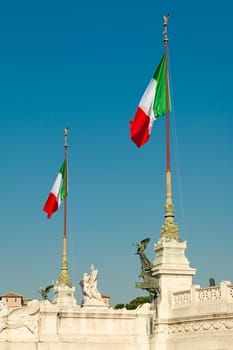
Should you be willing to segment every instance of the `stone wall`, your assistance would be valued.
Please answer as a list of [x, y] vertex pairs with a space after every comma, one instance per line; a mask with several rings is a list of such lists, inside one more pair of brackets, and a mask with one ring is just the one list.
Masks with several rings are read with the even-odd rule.
[[79, 348], [85, 350], [149, 350], [153, 321], [152, 323], [153, 313], [150, 309], [150, 305], [146, 304], [136, 310], [114, 310], [110, 308], [92, 307], [82, 307], [78, 305], [70, 307], [60, 307], [47, 301], [38, 302], [40, 301], [33, 300], [28, 307], [10, 311], [2, 306], [0, 313], [0, 350], [71, 350]]
[[[9, 309], [5, 301], [0, 301], [0, 350], [75, 350], [79, 349], [84, 350], [201, 350], [233, 350], [233, 285], [229, 281], [224, 281], [218, 286], [203, 288], [193, 284], [190, 289], [168, 292], [167, 307], [169, 317], [164, 317], [163, 313], [159, 314], [158, 310], [159, 300], [157, 305], [145, 304], [135, 310], [114, 310], [103, 304], [98, 306], [92, 305], [81, 306], [73, 303], [73, 297], [70, 304], [64, 305], [57, 303], [52, 303], [47, 300], [41, 301], [33, 300], [26, 306], [21, 308]], [[62, 299], [67, 303], [67, 298]]]

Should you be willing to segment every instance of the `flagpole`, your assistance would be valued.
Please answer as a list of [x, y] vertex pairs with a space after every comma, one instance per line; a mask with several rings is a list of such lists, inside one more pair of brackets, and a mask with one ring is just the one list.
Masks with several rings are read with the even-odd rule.
[[67, 140], [68, 136], [68, 128], [65, 128], [64, 131], [64, 233], [63, 238], [66, 239], [67, 237], [67, 162], [68, 144]]
[[61, 273], [58, 282], [60, 285], [63, 284], [68, 285], [66, 286], [72, 287], [72, 285], [68, 270], [67, 248], [67, 192], [68, 174], [67, 170], [68, 156], [68, 141], [67, 143], [68, 135], [68, 128], [65, 128], [64, 131], [64, 221], [63, 242], [63, 249], [62, 264]]
[[169, 112], [169, 105], [170, 101], [169, 90], [169, 85], [168, 62], [168, 41], [169, 41], [167, 32], [167, 28], [168, 24], [169, 14], [167, 14], [163, 17], [164, 21], [163, 39], [166, 62], [166, 78], [165, 76], [166, 82], [166, 192], [165, 215], [165, 222], [162, 228], [161, 232], [161, 236], [167, 240], [174, 239], [180, 241], [179, 231], [178, 227], [174, 221], [174, 207], [172, 199], [171, 176], [171, 172], [170, 149], [170, 135]]
[[169, 82], [168, 71], [168, 42], [167, 29], [169, 14], [168, 14], [164, 16], [164, 29], [163, 33], [164, 37], [163, 42], [164, 40], [164, 47], [166, 62], [166, 68], [165, 72], [166, 76], [166, 195], [167, 199], [171, 199], [172, 198], [171, 187], [171, 175], [170, 154], [170, 135], [169, 114], [169, 90], [168, 86]]
[[168, 79], [168, 39], [169, 41], [167, 34], [167, 26], [168, 22], [169, 14], [168, 14], [164, 16], [164, 32], [163, 30], [164, 37], [163, 42], [164, 40], [164, 47], [166, 62], [166, 153], [167, 167], [167, 171], [168, 173], [171, 169], [170, 168], [170, 137], [169, 118], [169, 98]]

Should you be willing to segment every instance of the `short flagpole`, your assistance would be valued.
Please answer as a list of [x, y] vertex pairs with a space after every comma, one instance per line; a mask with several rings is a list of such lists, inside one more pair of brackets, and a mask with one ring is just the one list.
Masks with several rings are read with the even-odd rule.
[[168, 41], [169, 41], [167, 33], [167, 29], [169, 14], [168, 14], [163, 17], [164, 21], [163, 39], [164, 43], [164, 47], [166, 62], [166, 67], [165, 71], [166, 77], [165, 76], [166, 82], [166, 192], [165, 215], [165, 222], [163, 226], [162, 225], [161, 237], [163, 237], [167, 240], [168, 239], [174, 239], [180, 242], [179, 231], [178, 227], [174, 221], [174, 207], [172, 199], [171, 178], [171, 173], [170, 150], [170, 135], [169, 112], [169, 105], [170, 101], [169, 90], [169, 85], [168, 62]]
[[62, 264], [61, 273], [58, 282], [61, 286], [63, 284], [72, 287], [71, 281], [68, 270], [67, 248], [67, 189], [68, 177], [67, 166], [68, 160], [67, 162], [68, 154], [68, 141], [67, 143], [68, 135], [68, 128], [65, 128], [64, 131], [64, 221], [63, 242], [63, 249]]

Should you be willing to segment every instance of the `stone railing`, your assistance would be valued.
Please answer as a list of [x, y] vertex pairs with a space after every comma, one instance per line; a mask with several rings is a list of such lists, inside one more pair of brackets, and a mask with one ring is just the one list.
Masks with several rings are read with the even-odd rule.
[[199, 288], [201, 286], [193, 285], [190, 290], [186, 290], [172, 293], [172, 305], [177, 306], [186, 304], [199, 303], [211, 303], [226, 300], [233, 302], [233, 284], [228, 281], [222, 281], [219, 286], [213, 286], [205, 288]]
[[191, 303], [191, 290], [187, 290], [180, 292], [176, 292], [172, 294], [172, 303], [176, 305]]

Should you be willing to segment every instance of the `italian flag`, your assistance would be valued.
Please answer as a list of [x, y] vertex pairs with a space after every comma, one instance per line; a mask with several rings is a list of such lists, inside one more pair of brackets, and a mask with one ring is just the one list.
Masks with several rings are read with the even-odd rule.
[[43, 209], [47, 214], [47, 219], [51, 218], [52, 214], [60, 207], [61, 202], [65, 197], [67, 194], [67, 186], [65, 186], [65, 182], [68, 183], [66, 182], [68, 181], [64, 181], [66, 169], [66, 161], [64, 161], [61, 167], [53, 185], [51, 189], [50, 193], [46, 202]]
[[[130, 136], [137, 146], [140, 147], [146, 143], [149, 139], [152, 128], [153, 122], [160, 116], [164, 115], [166, 111], [166, 59], [165, 55], [164, 55], [153, 77], [150, 81], [140, 101], [133, 121], [130, 121]], [[171, 104], [170, 100], [169, 85], [168, 87], [168, 110], [171, 111]]]

